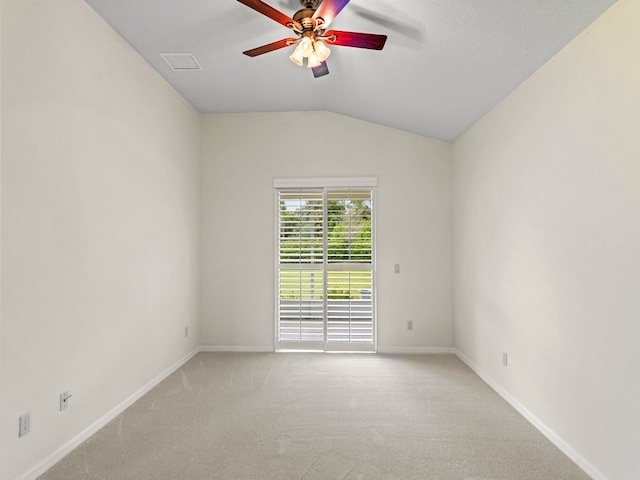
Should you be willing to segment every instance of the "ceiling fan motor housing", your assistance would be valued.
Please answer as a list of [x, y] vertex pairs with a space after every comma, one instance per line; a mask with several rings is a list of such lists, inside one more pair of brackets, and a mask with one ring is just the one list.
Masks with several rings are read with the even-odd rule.
[[311, 31], [315, 30], [317, 23], [313, 16], [316, 10], [307, 8], [297, 11], [292, 18], [302, 26], [302, 31]]

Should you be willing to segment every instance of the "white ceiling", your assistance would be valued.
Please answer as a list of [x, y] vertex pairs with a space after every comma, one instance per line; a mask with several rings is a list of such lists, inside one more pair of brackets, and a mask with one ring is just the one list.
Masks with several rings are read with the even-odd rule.
[[[242, 51], [291, 36], [289, 29], [234, 0], [85, 0], [94, 9], [201, 113], [309, 111], [330, 111], [445, 141], [453, 141], [604, 12], [616, 0], [352, 0], [330, 26], [335, 29], [389, 35], [384, 51], [374, 51], [345, 47], [333, 47], [328, 63], [330, 75], [315, 79], [309, 69], [294, 65], [288, 58], [291, 47], [253, 58], [243, 55]], [[193, 53], [202, 71], [173, 72], [160, 53]], [[290, 16], [301, 7], [298, 0], [266, 0], [268, 4]]]

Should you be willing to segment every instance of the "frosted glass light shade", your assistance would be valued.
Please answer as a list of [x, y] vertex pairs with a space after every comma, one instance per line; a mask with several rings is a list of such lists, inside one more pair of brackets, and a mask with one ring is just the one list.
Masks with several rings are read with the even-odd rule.
[[315, 52], [320, 63], [326, 61], [329, 56], [331, 52], [330, 50], [323, 41], [319, 40], [317, 40], [314, 44], [314, 46]]
[[292, 62], [300, 66], [303, 66], [303, 59], [304, 57], [300, 48], [299, 44], [295, 49], [291, 56], [289, 57]]
[[310, 69], [311, 68], [319, 66], [322, 62], [320, 61], [318, 56], [316, 52], [314, 52], [309, 56], [307, 65]]
[[309, 57], [313, 52], [313, 45], [311, 40], [308, 36], [304, 36], [301, 40], [298, 47], [296, 48], [299, 48], [303, 57]]

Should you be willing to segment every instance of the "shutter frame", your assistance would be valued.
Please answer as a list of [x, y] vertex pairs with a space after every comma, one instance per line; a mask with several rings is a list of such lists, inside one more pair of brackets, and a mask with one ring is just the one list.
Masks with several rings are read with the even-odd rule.
[[307, 188], [371, 188], [378, 186], [378, 178], [375, 176], [366, 176], [362, 177], [335, 177], [313, 178], [297, 178], [277, 177], [273, 178], [273, 188], [278, 189], [286, 189], [290, 188], [294, 189]]

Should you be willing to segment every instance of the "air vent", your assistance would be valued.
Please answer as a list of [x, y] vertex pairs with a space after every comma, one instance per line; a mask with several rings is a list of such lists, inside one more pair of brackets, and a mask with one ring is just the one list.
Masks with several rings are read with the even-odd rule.
[[202, 70], [200, 65], [195, 58], [193, 54], [189, 53], [162, 53], [161, 55], [162, 57], [173, 71], [197, 71]]

